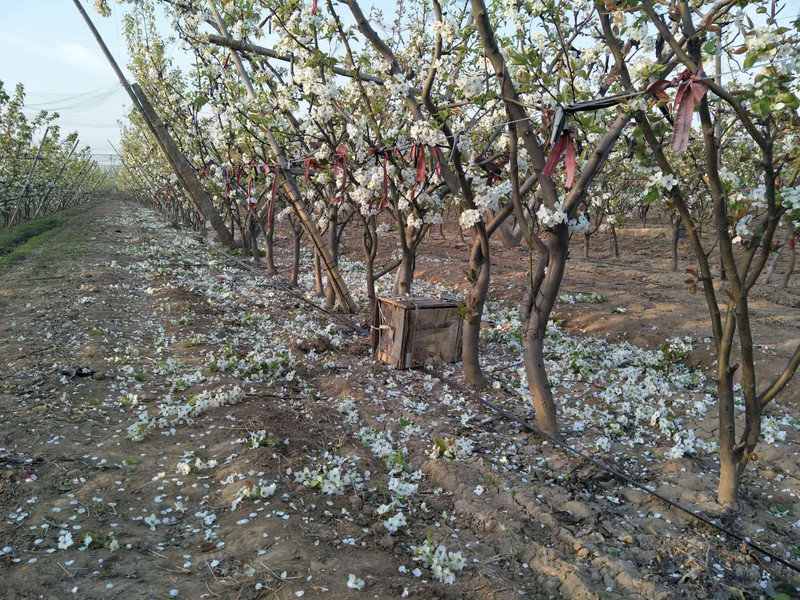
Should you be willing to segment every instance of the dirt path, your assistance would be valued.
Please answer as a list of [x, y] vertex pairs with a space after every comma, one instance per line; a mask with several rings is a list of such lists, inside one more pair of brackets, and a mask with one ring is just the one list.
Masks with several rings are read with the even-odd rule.
[[[629, 598], [712, 597], [734, 591], [792, 593], [800, 583], [785, 572], [741, 555], [736, 545], [542, 444], [422, 373], [390, 371], [367, 358], [367, 345], [307, 311], [299, 303], [220, 262], [190, 235], [167, 227], [152, 213], [115, 199], [68, 218], [47, 244], [0, 277], [0, 360], [7, 366], [0, 381], [0, 498], [6, 513], [0, 529], [0, 598], [399, 598]], [[594, 286], [608, 296], [607, 304], [569, 306], [567, 329], [616, 335], [623, 329], [610, 308], [626, 304], [640, 325], [635, 342], [658, 347], [665, 338], [701, 329], [700, 316], [690, 316], [686, 329], [677, 330], [664, 311], [700, 314], [670, 287], [671, 279], [632, 264], [596, 275]], [[786, 441], [765, 446], [758, 479], [750, 474], [741, 514], [724, 522], [788, 556], [800, 545], [796, 426], [785, 420], [777, 424]], [[635, 454], [622, 436], [613, 439], [606, 458], [701, 509], [713, 511], [714, 454], [691, 454], [670, 460], [664, 455], [674, 442], [644, 421], [634, 427], [647, 451]], [[798, 329], [798, 313], [765, 300], [755, 308], [768, 327], [767, 351], [781, 356]], [[675, 418], [695, 419], [704, 392], [677, 363], [659, 384], [676, 395]], [[508, 319], [498, 306], [487, 328], [487, 362], [500, 364], [514, 347]], [[439, 262], [421, 263], [421, 277], [454, 285], [461, 270], [443, 242]], [[565, 396], [566, 423], [573, 428], [590, 380], [571, 387], [565, 374], [554, 368]], [[519, 254], [500, 255], [499, 284], [513, 294]], [[603, 432], [590, 424], [570, 440], [592, 449]], [[582, 344], [558, 333], [558, 349]], [[526, 413], [525, 404], [505, 397], [506, 407]], [[588, 262], [577, 270], [598, 274], [600, 263]], [[514, 388], [513, 369], [504, 384]]]

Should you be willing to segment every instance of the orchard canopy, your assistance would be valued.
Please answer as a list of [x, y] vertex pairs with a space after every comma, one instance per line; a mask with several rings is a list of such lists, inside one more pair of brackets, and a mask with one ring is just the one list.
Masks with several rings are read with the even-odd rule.
[[105, 170], [93, 160], [89, 147], [79, 148], [80, 142], [75, 132], [63, 136], [58, 121], [59, 114], [41, 110], [31, 119], [23, 111], [25, 100], [24, 85], [18, 84], [13, 91], [5, 89], [4, 82], [0, 79], [0, 214], [6, 227], [84, 202], [98, 189], [102, 190], [108, 185], [109, 177]]

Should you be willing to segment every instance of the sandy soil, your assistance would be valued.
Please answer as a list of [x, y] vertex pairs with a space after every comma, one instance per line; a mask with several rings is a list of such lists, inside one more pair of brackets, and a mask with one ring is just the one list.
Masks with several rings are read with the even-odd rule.
[[[659, 502], [558, 451], [424, 373], [392, 371], [369, 358], [368, 345], [307, 311], [298, 301], [217, 260], [188, 234], [164, 226], [156, 215], [115, 198], [68, 219], [55, 241], [0, 278], [0, 360], [7, 366], [0, 378], [0, 498], [5, 514], [0, 529], [0, 598], [498, 598], [664, 598], [793, 597], [800, 583], [788, 570], [743, 553], [739, 545]], [[758, 458], [745, 475], [739, 512], [724, 514], [714, 503], [716, 464], [713, 451], [668, 458], [669, 439], [644, 430], [641, 446], [616, 437], [607, 452], [596, 451], [600, 430], [571, 431], [568, 440], [799, 564], [800, 534], [797, 380], [769, 410], [786, 440], [758, 446]], [[610, 258], [605, 240], [597, 240], [590, 260], [570, 259], [563, 293], [601, 292], [603, 304], [558, 304], [565, 340], [587, 346], [602, 337], [656, 350], [667, 338], [690, 335], [698, 341], [683, 362], [691, 368], [709, 368], [703, 300], [686, 292], [682, 273], [668, 273], [668, 239], [621, 235], [621, 259]], [[800, 339], [797, 276], [789, 290], [763, 285], [752, 301], [761, 383], [772, 378]], [[448, 240], [429, 240], [418, 262], [421, 289], [461, 286], [465, 245], [451, 232]], [[513, 304], [519, 293], [528, 253], [495, 245], [493, 299]], [[487, 369], [517, 360], [502, 331], [500, 307], [487, 318]], [[700, 388], [682, 391], [674, 411], [710, 440], [716, 427], [713, 405], [699, 418], [689, 409], [705, 392]], [[515, 369], [507, 369], [491, 399], [530, 419]], [[565, 406], [575, 406], [603, 382], [587, 377], [572, 387], [561, 379]], [[470, 450], [450, 457], [431, 455], [438, 441], [469, 440]], [[443, 563], [418, 558], [426, 540], [446, 547]], [[456, 583], [437, 582], [436, 562], [452, 565]], [[384, 523], [398, 512], [404, 516], [394, 533]], [[137, 431], [141, 411], [148, 410], [148, 425]], [[567, 413], [564, 426], [574, 426], [574, 413]], [[132, 426], [144, 439], [128, 439]], [[457, 378], [454, 366], [440, 370]]]

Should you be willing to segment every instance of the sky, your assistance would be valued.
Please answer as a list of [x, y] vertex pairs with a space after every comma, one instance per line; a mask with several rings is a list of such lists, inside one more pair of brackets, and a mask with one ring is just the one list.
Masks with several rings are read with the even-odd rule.
[[[8, 92], [18, 83], [25, 85], [27, 114], [32, 117], [38, 109], [57, 110], [62, 133], [78, 131], [82, 147], [88, 144], [99, 163], [108, 164], [114, 152], [108, 138], [118, 147], [119, 135], [118, 123], [130, 102], [89, 30], [71, 0], [0, 0], [0, 78]], [[123, 8], [112, 1], [112, 17], [102, 18], [91, 9], [91, 1], [82, 0], [83, 4], [118, 63], [124, 68], [128, 60], [122, 29]]]

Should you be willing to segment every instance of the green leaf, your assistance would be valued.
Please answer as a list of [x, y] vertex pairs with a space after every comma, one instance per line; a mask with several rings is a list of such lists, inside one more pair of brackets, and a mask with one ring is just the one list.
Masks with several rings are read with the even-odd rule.
[[646, 202], [651, 203], [655, 201], [659, 198], [660, 193], [658, 187], [651, 187], [645, 195], [644, 194], [643, 200]]
[[204, 96], [200, 96], [200, 97], [195, 98], [192, 103], [193, 108], [197, 111], [199, 111], [208, 101], [208, 97]]
[[800, 99], [794, 94], [790, 92], [786, 92], [788, 93], [783, 93], [777, 96], [775, 100], [775, 104], [782, 103], [793, 110], [797, 110], [800, 106]]
[[744, 61], [743, 68], [747, 69], [753, 66], [757, 61], [761, 53], [754, 51], [748, 53]]

